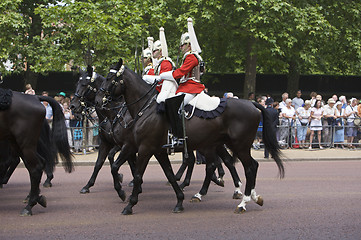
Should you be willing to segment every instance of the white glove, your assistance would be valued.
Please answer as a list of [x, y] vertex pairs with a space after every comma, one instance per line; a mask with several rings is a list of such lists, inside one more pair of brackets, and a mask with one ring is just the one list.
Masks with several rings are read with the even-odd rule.
[[153, 84], [155, 81], [159, 81], [160, 79], [160, 77], [155, 75], [144, 75], [143, 78], [144, 81], [149, 84]]

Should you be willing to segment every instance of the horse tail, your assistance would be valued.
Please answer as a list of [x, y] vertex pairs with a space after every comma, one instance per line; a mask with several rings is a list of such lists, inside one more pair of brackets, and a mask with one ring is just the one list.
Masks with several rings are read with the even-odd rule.
[[44, 96], [38, 96], [39, 100], [48, 102], [52, 108], [53, 112], [52, 136], [53, 141], [55, 145], [56, 149], [60, 156], [64, 167], [67, 172], [72, 172], [74, 168], [73, 163], [73, 156], [70, 150], [67, 133], [67, 128], [65, 124], [65, 120], [63, 112], [61, 107], [59, 103], [54, 99], [50, 97]]
[[262, 113], [263, 121], [263, 140], [265, 147], [270, 153], [272, 157], [275, 161], [279, 170], [280, 178], [283, 178], [285, 173], [282, 159], [281, 158], [282, 154], [280, 150], [276, 136], [276, 132], [274, 130], [272, 126], [272, 121], [269, 114], [263, 106], [258, 103], [254, 102], [253, 101], [254, 106], [259, 109]]
[[[37, 155], [40, 160], [44, 163], [46, 172], [50, 171], [53, 172], [56, 163], [57, 155], [56, 147], [54, 147], [54, 144], [52, 139], [49, 125], [46, 119], [44, 119], [44, 120], [37, 147]], [[51, 147], [48, 146], [50, 145]]]

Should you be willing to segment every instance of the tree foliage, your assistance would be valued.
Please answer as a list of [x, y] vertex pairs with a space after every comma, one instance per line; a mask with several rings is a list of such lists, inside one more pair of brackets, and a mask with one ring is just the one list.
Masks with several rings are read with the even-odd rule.
[[0, 18], [0, 57], [3, 64], [7, 59], [13, 62], [16, 70], [22, 70], [26, 61], [33, 72], [44, 72], [54, 70], [64, 70], [64, 64], [83, 65], [90, 56], [93, 64], [101, 71], [105, 71], [122, 56], [130, 67], [136, 66], [135, 49], [139, 53], [147, 36], [153, 36], [157, 41], [160, 27], [164, 26], [170, 54], [174, 61], [178, 54], [179, 38], [187, 29], [187, 18], [192, 16], [197, 36], [203, 51], [202, 56], [206, 60], [208, 72], [244, 72], [247, 59], [247, 40], [254, 39], [252, 54], [257, 55], [257, 73], [289, 73], [293, 71], [304, 74], [322, 73], [327, 74], [344, 74], [361, 75], [361, 68], [360, 3], [356, 1], [337, 0], [307, 0], [303, 1], [291, 0], [237, 0], [233, 1], [219, 0], [182, 0], [128, 1], [112, 0], [98, 1], [84, 0], [80, 1], [64, 0], [59, 4], [49, 0], [3, 0], [0, 4], [1, 13]]

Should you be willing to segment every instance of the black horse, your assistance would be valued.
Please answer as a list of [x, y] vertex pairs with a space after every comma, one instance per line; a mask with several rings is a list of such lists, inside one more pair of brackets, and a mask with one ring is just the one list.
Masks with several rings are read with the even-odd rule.
[[[117, 122], [116, 117], [117, 113], [121, 106], [121, 104], [113, 104], [109, 109], [103, 109], [95, 106], [95, 109], [99, 119], [99, 127], [100, 129], [99, 136], [101, 140], [100, 142], [98, 156], [91, 177], [86, 185], [81, 189], [80, 193], [89, 193], [89, 188], [93, 186], [97, 176], [105, 161], [107, 156], [112, 167], [114, 160], [113, 160], [115, 153], [119, 151], [123, 145], [124, 139], [129, 133], [120, 126], [119, 122]], [[94, 107], [96, 94], [105, 78], [99, 74], [96, 74], [91, 66], [87, 66], [87, 71], [80, 70], [80, 76], [76, 87], [75, 96], [72, 100], [70, 106], [75, 114], [87, 114], [90, 108]], [[114, 186], [120, 198], [124, 201], [126, 197], [125, 193], [122, 189], [120, 182], [122, 182], [122, 176], [117, 172], [113, 174]], [[122, 164], [127, 160], [133, 172], [135, 158], [135, 154], [128, 159], [123, 159], [121, 153], [117, 158], [122, 158]], [[129, 114], [125, 118], [126, 121], [132, 120]]]
[[[197, 149], [206, 157], [207, 161], [206, 179], [199, 194], [206, 195], [211, 177], [215, 169], [215, 163], [217, 159], [217, 149], [225, 144], [231, 149], [233, 153], [242, 163], [244, 167], [246, 178], [245, 196], [234, 212], [240, 213], [246, 210], [245, 206], [251, 199], [262, 206], [263, 200], [255, 191], [255, 186], [258, 163], [251, 156], [250, 151], [258, 126], [261, 116], [263, 116], [264, 127], [263, 131], [265, 146], [271, 154], [279, 169], [280, 177], [284, 177], [284, 170], [283, 163], [280, 157], [280, 152], [275, 133], [271, 130], [270, 121], [268, 114], [261, 105], [240, 99], [229, 99], [225, 110], [222, 115], [214, 119], [202, 119], [195, 116], [186, 121], [186, 134], [188, 138], [188, 151]], [[134, 187], [129, 203], [123, 210], [123, 214], [131, 214], [133, 206], [138, 202], [138, 197], [143, 175], [149, 160], [152, 155], [156, 156], [166, 176], [176, 192], [177, 204], [173, 211], [178, 212], [183, 211], [182, 203], [185, 196], [177, 184], [166, 151], [161, 147], [166, 141], [169, 124], [164, 115], [156, 113], [156, 103], [154, 99], [154, 93], [147, 84], [136, 74], [123, 65], [122, 59], [108, 75], [105, 90], [114, 98], [123, 95], [130, 113], [135, 120], [133, 132], [138, 148], [138, 156], [136, 164], [137, 173], [134, 178]]]
[[[9, 180], [16, 168], [20, 162], [20, 156], [14, 151], [12, 151], [10, 143], [8, 140], [0, 142], [0, 150], [1, 148], [0, 157], [0, 162], [2, 162], [0, 169], [0, 189], [3, 184], [7, 184]], [[47, 160], [43, 169], [47, 177], [42, 187], [52, 187], [51, 181], [54, 177], [53, 173], [55, 165], [54, 164], [55, 162], [51, 160]], [[48, 137], [49, 137], [46, 133], [49, 127], [46, 119], [43, 124], [42, 132], [43, 130], [45, 134], [41, 134], [40, 137], [44, 137], [41, 142], [40, 140], [37, 147], [41, 149], [46, 146], [39, 146], [42, 143], [46, 143]], [[53, 153], [50, 157], [50, 159], [57, 158]], [[42, 158], [46, 159], [46, 155]]]
[[[27, 205], [20, 214], [23, 215], [32, 215], [32, 208], [38, 203], [44, 207], [46, 206], [46, 198], [40, 195], [40, 191], [39, 186], [42, 174], [46, 161], [51, 161], [55, 163], [58, 152], [62, 160], [66, 171], [70, 173], [73, 169], [72, 157], [68, 142], [64, 116], [60, 105], [53, 99], [49, 97], [28, 95], [17, 92], [12, 92], [11, 103], [8, 109], [0, 111], [0, 140], [6, 140], [10, 142], [12, 150], [20, 156], [29, 172], [31, 184], [31, 188]], [[39, 101], [47, 101], [53, 109], [53, 127], [51, 133], [48, 125], [44, 132], [43, 129], [45, 118], [45, 108]], [[46, 137], [39, 137], [44, 133]], [[53, 152], [55, 157], [51, 157]]]

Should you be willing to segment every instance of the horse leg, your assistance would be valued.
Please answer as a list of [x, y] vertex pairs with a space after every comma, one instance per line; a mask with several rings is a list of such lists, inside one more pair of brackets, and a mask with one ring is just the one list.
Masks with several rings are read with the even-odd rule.
[[120, 167], [124, 164], [126, 160], [130, 160], [130, 162], [134, 162], [136, 158], [136, 150], [133, 149], [129, 144], [125, 144], [122, 148], [116, 161], [112, 164], [111, 169], [111, 171], [113, 178], [114, 187], [122, 201], [125, 201], [126, 197], [124, 190], [122, 190], [122, 186], [120, 182], [119, 181], [119, 176], [118, 172]]
[[54, 169], [52, 167], [50, 163], [49, 165], [46, 161], [45, 166], [45, 172], [47, 176], [47, 178], [44, 183], [43, 186], [43, 187], [48, 188], [48, 187], [52, 187], [52, 185], [51, 181], [54, 177], [53, 173]]
[[200, 202], [202, 198], [202, 196], [206, 195], [211, 181], [212, 175], [213, 175], [219, 160], [215, 153], [211, 152], [213, 153], [207, 153], [203, 155], [206, 157], [206, 174], [201, 190], [192, 197], [190, 201], [193, 202]]
[[235, 186], [235, 190], [233, 194], [233, 199], [241, 199], [242, 195], [241, 186], [242, 188], [242, 183], [235, 167], [233, 158], [223, 146], [218, 148], [217, 149], [217, 154], [223, 161], [226, 166], [230, 172]]
[[173, 208], [173, 213], [179, 213], [184, 211], [183, 202], [184, 198], [184, 194], [182, 190], [179, 185], [178, 185], [172, 168], [167, 154], [166, 151], [161, 151], [160, 153], [155, 155], [162, 168], [162, 169], [173, 188], [176, 194], [177, 199], [177, 203], [174, 209]]
[[190, 182], [194, 167], [195, 163], [195, 157], [193, 151], [189, 151], [188, 154], [188, 159], [185, 159], [186, 163], [188, 167], [185, 178], [183, 182], [180, 186], [180, 187], [183, 191], [185, 187], [190, 185]]
[[256, 194], [255, 190], [256, 178], [258, 167], [259, 166], [258, 162], [254, 160], [248, 152], [246, 156], [244, 153], [243, 157], [240, 153], [238, 156], [241, 160], [243, 164], [245, 172], [246, 178], [246, 183], [245, 192], [241, 202], [237, 207], [234, 212], [237, 213], [242, 213], [246, 211], [246, 204], [251, 201], [251, 199], [261, 206], [263, 205], [263, 198], [260, 196]]
[[140, 149], [138, 153], [138, 157], [135, 163], [135, 169], [133, 177], [134, 177], [133, 182], [133, 187], [131, 196], [129, 197], [129, 201], [127, 206], [123, 209], [122, 214], [125, 215], [131, 215], [133, 212], [132, 208], [137, 204], [138, 200], [138, 196], [140, 193], [143, 175], [150, 159], [152, 155], [153, 154], [145, 152]]
[[11, 158], [9, 167], [7, 168], [6, 173], [3, 179], [2, 184], [7, 184], [11, 176], [20, 162], [20, 158], [17, 156], [10, 155], [9, 157]]
[[[114, 158], [116, 153], [122, 149], [118, 146], [114, 146], [110, 151], [108, 155], [108, 159], [110, 164], [110, 166], [112, 166], [114, 162]], [[123, 174], [118, 173], [119, 178], [119, 182], [122, 183], [123, 181]]]
[[41, 179], [42, 173], [42, 168], [43, 170], [42, 164], [38, 160], [35, 154], [31, 153], [32, 152], [30, 149], [29, 151], [25, 151], [23, 160], [25, 165], [28, 170], [30, 177], [31, 184], [31, 188], [27, 205], [21, 212], [21, 216], [31, 216], [32, 214], [32, 209], [38, 202], [41, 206], [45, 207], [47, 206], [46, 199], [44, 196], [40, 195], [40, 191], [39, 187]]
[[177, 181], [181, 181], [180, 180], [183, 174], [187, 167], [187, 164], [185, 159], [183, 159], [183, 161], [180, 167], [175, 176]]
[[81, 194], [89, 193], [91, 191], [89, 190], [94, 184], [96, 179], [99, 172], [103, 165], [110, 150], [112, 146], [111, 146], [108, 144], [104, 143], [104, 141], [101, 141], [99, 148], [98, 156], [95, 164], [93, 172], [88, 182], [80, 191]]

